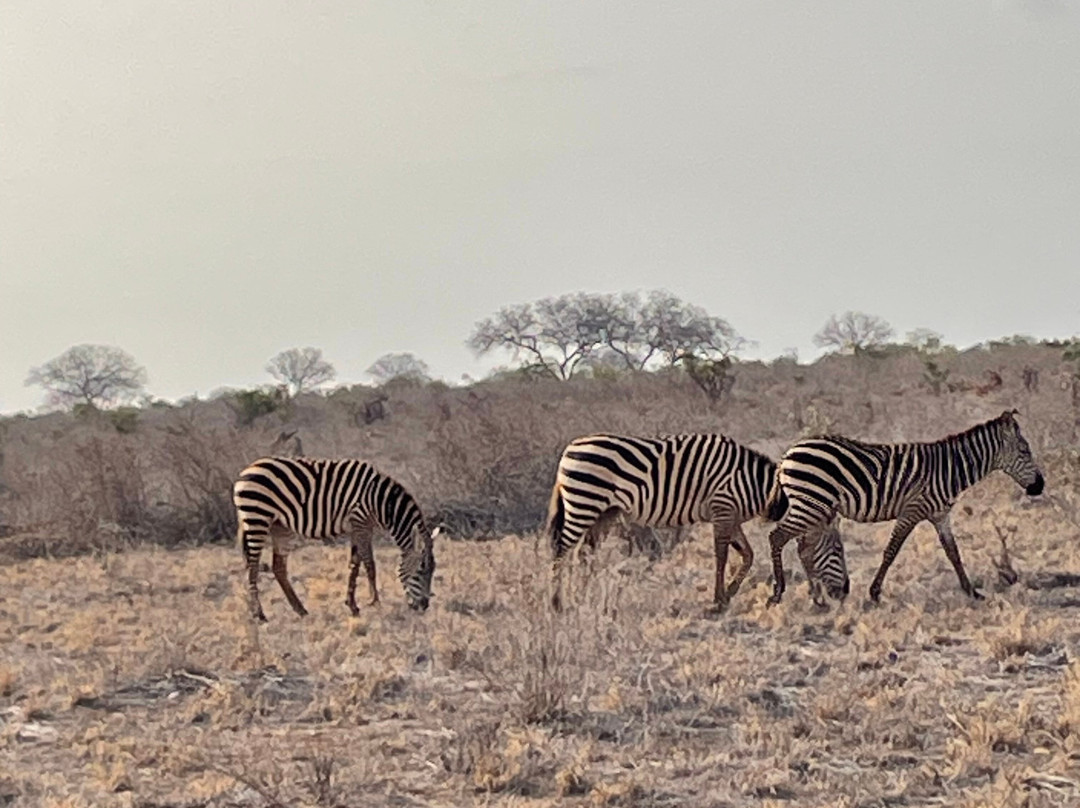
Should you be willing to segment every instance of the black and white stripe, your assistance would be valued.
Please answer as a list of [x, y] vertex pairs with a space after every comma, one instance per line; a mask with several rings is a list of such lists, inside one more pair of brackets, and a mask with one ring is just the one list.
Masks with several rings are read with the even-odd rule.
[[328, 540], [349, 533], [351, 546], [350, 567], [346, 604], [355, 616], [359, 611], [355, 601], [355, 586], [361, 563], [365, 566], [372, 603], [378, 602], [374, 556], [371, 543], [373, 530], [379, 527], [390, 534], [402, 552], [399, 574], [410, 607], [425, 610], [429, 604], [431, 580], [435, 567], [432, 543], [437, 530], [429, 535], [417, 502], [398, 482], [361, 460], [332, 460], [288, 457], [271, 457], [257, 460], [241, 472], [233, 487], [233, 498], [237, 511], [239, 537], [247, 565], [252, 617], [266, 621], [258, 596], [257, 581], [260, 555], [269, 537], [273, 550], [273, 572], [292, 608], [302, 616], [307, 613], [288, 580], [286, 565], [291, 535]]
[[[716, 560], [714, 606], [720, 610], [737, 591], [753, 562], [753, 553], [743, 533], [741, 523], [763, 513], [776, 476], [776, 464], [767, 457], [724, 436], [712, 434], [690, 434], [649, 438], [601, 434], [576, 439], [566, 446], [559, 462], [549, 510], [548, 528], [555, 556], [555, 591], [552, 602], [557, 608], [561, 601], [561, 569], [565, 555], [585, 539], [594, 544], [597, 526], [621, 512], [632, 522], [648, 526], [671, 527], [703, 522], [712, 522]], [[801, 546], [800, 558], [818, 565], [807, 568], [808, 578], [819, 579], [834, 598], [846, 594], [848, 582], [841, 544], [829, 531], [816, 531]], [[742, 566], [726, 588], [724, 580], [729, 544], [742, 556]]]
[[790, 447], [779, 463], [778, 486], [769, 504], [769, 517], [780, 522], [769, 536], [775, 580], [771, 603], [779, 602], [785, 587], [780, 557], [786, 542], [832, 520], [837, 514], [863, 523], [897, 520], [882, 561], [868, 593], [875, 602], [879, 599], [885, 575], [911, 530], [921, 521], [928, 520], [935, 526], [941, 545], [954, 568], [963, 591], [973, 598], [982, 598], [966, 575], [949, 522], [950, 509], [959, 494], [995, 470], [1003, 470], [1032, 496], [1041, 494], [1045, 482], [1015, 419], [1015, 411], [1005, 411], [1001, 416], [933, 443], [873, 444], [835, 436], [805, 439]]

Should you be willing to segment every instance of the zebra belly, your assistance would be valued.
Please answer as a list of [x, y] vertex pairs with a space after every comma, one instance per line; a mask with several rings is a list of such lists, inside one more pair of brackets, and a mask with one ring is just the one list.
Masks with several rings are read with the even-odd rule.
[[902, 507], [902, 503], [884, 502], [886, 503], [865, 502], [861, 503], [845, 497], [841, 502], [837, 512], [844, 517], [862, 523], [874, 523], [894, 520], [898, 517]]
[[652, 508], [652, 503], [644, 503], [637, 502], [634, 508], [625, 510], [628, 516], [633, 522], [641, 525], [653, 527], [680, 527], [710, 520], [706, 503], [683, 507]]

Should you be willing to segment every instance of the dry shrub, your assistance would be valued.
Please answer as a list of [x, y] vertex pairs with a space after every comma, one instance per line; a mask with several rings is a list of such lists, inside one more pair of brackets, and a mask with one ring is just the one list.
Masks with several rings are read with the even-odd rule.
[[1055, 617], [1036, 617], [1029, 608], [1022, 608], [1017, 610], [1011, 621], [1000, 628], [987, 631], [986, 643], [990, 656], [999, 661], [1004, 661], [1012, 657], [1022, 657], [1026, 655], [1045, 656], [1060, 646], [1062, 632], [1060, 619]]
[[11, 511], [15, 524], [31, 524], [49, 539], [41, 544], [52, 555], [67, 555], [94, 550], [116, 550], [148, 537], [151, 515], [150, 498], [136, 439], [130, 436], [105, 433], [83, 427], [69, 440], [52, 440], [33, 465], [15, 463], [7, 470], [11, 488], [16, 494]]
[[201, 428], [189, 418], [166, 426], [157, 454], [160, 467], [169, 470], [168, 490], [171, 515], [163, 538], [167, 544], [177, 544], [183, 541], [199, 543], [224, 539], [233, 535], [236, 529], [235, 511], [232, 503], [231, 486], [244, 461], [222, 464], [223, 447], [236, 446], [238, 438], [235, 430], [228, 428], [218, 430]]
[[535, 633], [529, 633], [520, 638], [511, 638], [510, 656], [520, 668], [521, 677], [516, 689], [519, 718], [527, 723], [542, 723], [564, 717], [571, 695], [579, 685], [578, 672], [573, 657], [577, 649], [575, 640], [551, 621], [546, 621]]

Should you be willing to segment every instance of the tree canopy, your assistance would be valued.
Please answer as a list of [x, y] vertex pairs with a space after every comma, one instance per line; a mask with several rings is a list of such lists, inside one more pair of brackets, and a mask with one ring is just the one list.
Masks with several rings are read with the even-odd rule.
[[313, 389], [321, 384], [331, 381], [335, 378], [336, 372], [332, 364], [322, 358], [322, 350], [312, 347], [287, 349], [273, 357], [266, 367], [267, 372], [279, 382], [287, 386], [291, 397]]
[[84, 344], [71, 347], [61, 355], [38, 367], [32, 368], [25, 383], [40, 386], [45, 390], [50, 404], [67, 408], [80, 404], [93, 407], [103, 407], [128, 401], [143, 392], [147, 379], [146, 371], [129, 354], [117, 347], [92, 344]]
[[821, 347], [832, 349], [840, 353], [855, 354], [887, 343], [894, 336], [894, 330], [888, 322], [878, 316], [852, 311], [848, 311], [840, 315], [833, 314], [814, 338], [815, 344]]
[[739, 349], [745, 342], [726, 321], [663, 290], [654, 290], [643, 297], [640, 293], [607, 294], [578, 292], [505, 307], [494, 315], [478, 323], [466, 344], [479, 356], [497, 349], [507, 350], [522, 368], [565, 380], [590, 364], [622, 366], [626, 370], [639, 371], [659, 366], [673, 365], [686, 357], [715, 360], [727, 358]]
[[418, 381], [426, 381], [430, 379], [430, 372], [427, 363], [407, 351], [401, 353], [387, 353], [380, 357], [366, 370], [367, 374], [381, 384], [397, 378], [403, 378]]

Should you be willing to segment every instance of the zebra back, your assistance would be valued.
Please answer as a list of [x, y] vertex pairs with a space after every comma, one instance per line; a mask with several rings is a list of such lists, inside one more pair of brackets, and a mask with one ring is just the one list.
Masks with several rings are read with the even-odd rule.
[[348, 527], [347, 522], [352, 517], [368, 518], [388, 532], [407, 556], [417, 549], [413, 537], [418, 529], [422, 535], [428, 535], [420, 508], [413, 497], [402, 485], [367, 462], [355, 459], [335, 460], [277, 456], [259, 459], [243, 470], [234, 484], [234, 501], [243, 526], [269, 528], [275, 521], [303, 536], [314, 538], [331, 538], [344, 532]]
[[560, 458], [549, 508], [548, 529], [557, 552], [574, 525], [590, 524], [610, 509], [623, 510], [638, 523], [660, 526], [676, 526], [711, 520], [710, 505], [719, 492], [723, 494], [739, 523], [762, 513], [776, 477], [776, 465], [770, 458], [719, 434], [689, 434], [653, 437], [624, 436], [604, 433], [577, 438], [567, 445]]
[[963, 492], [997, 468], [1006, 472], [1032, 495], [1042, 492], [1043, 478], [1011, 412], [935, 441], [891, 444], [868, 443], [844, 436], [832, 435], [800, 440], [787, 450], [779, 466], [784, 490], [775, 495], [769, 514], [774, 518], [784, 515], [779, 502], [790, 497], [798, 500], [798, 508], [806, 514], [825, 513], [837, 507], [845, 516], [862, 522], [894, 519], [903, 507], [917, 497], [937, 508], [945, 508]]

